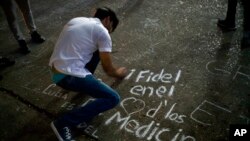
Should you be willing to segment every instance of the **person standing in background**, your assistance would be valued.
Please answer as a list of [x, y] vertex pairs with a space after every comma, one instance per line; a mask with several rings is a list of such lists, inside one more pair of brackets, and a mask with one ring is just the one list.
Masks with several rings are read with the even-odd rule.
[[22, 32], [21, 33], [20, 27], [19, 25], [16, 10], [17, 12], [17, 5], [19, 9], [20, 10], [23, 17], [26, 25], [29, 30], [29, 32], [31, 36], [31, 41], [35, 43], [43, 43], [45, 40], [45, 38], [38, 33], [37, 30], [35, 23], [33, 19], [32, 10], [31, 12], [29, 0], [0, 0], [0, 4], [3, 10], [7, 20], [9, 27], [18, 43], [21, 53], [26, 54], [30, 52]]
[[[220, 19], [219, 19], [217, 23], [218, 27], [225, 31], [232, 31], [236, 30], [235, 21], [236, 12], [237, 4], [240, 1], [238, 0], [228, 0], [228, 4], [226, 17], [224, 20]], [[243, 49], [250, 48], [250, 3], [249, 5], [250, 1], [248, 0], [241, 0], [243, 7], [243, 36], [241, 42], [241, 49]]]

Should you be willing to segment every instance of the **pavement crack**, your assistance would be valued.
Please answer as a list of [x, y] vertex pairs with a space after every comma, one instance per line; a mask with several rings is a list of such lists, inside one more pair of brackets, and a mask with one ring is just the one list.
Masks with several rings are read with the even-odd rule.
[[38, 106], [23, 98], [17, 94], [15, 93], [11, 90], [5, 89], [7, 88], [0, 87], [0, 91], [5, 92], [10, 96], [16, 99], [20, 102], [29, 107], [30, 108], [31, 108], [39, 113], [43, 114], [47, 117], [51, 119], [54, 119], [55, 117], [55, 115], [49, 112], [45, 109], [42, 108]]

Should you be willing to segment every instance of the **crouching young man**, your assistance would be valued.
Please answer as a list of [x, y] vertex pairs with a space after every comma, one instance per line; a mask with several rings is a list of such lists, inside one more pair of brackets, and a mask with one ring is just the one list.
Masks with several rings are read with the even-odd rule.
[[108, 86], [94, 77], [93, 74], [99, 62], [100, 61], [105, 72], [109, 76], [122, 79], [126, 76], [127, 72], [126, 67], [117, 67], [113, 66], [110, 54], [112, 50], [112, 43], [110, 35], [116, 28], [119, 22], [119, 21], [116, 15], [111, 9], [106, 7], [102, 8], [97, 8], [93, 18], [84, 17], [79, 17], [71, 19], [64, 27], [55, 46], [53, 53], [50, 59], [49, 65], [53, 72], [53, 81], [59, 86], [65, 89], [89, 95], [95, 99], [93, 102], [89, 103], [83, 107], [75, 108], [57, 119], [50, 124], [58, 139], [62, 141], [68, 141], [73, 140], [71, 132], [73, 130], [80, 124], [85, 123], [89, 123], [94, 117], [103, 112], [113, 108], [120, 103], [120, 99], [118, 93]]

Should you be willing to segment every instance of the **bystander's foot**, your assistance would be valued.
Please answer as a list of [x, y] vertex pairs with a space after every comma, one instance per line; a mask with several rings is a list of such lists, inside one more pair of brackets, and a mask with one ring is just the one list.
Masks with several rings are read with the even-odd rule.
[[13, 60], [8, 59], [10, 58], [3, 57], [1, 58], [0, 59], [0, 68], [3, 68], [11, 66], [15, 64], [15, 61]]
[[37, 31], [33, 31], [31, 34], [31, 41], [35, 43], [43, 43], [45, 41], [45, 37], [41, 36]]
[[224, 31], [235, 31], [236, 30], [235, 23], [236, 22], [230, 22], [226, 20], [223, 20], [219, 19], [217, 23], [217, 26]]
[[19, 49], [22, 54], [26, 54], [30, 53], [30, 49], [29, 49], [25, 40], [18, 40], [18, 42], [20, 49]]
[[[1, 57], [0, 60], [0, 67], [1, 69], [7, 67], [11, 66], [15, 64], [15, 61], [5, 57]], [[4, 79], [3, 78], [2, 74], [1, 76], [0, 74], [0, 80]]]

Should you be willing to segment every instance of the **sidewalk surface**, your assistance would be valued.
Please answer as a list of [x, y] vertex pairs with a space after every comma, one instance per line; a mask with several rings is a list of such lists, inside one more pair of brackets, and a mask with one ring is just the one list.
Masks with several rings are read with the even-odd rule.
[[[22, 55], [17, 52], [18, 46], [8, 26], [2, 10], [0, 12], [0, 55], [11, 57], [16, 60], [16, 65], [0, 70], [3, 79], [0, 83], [0, 106], [1, 110], [0, 117], [0, 141], [56, 141], [57, 139], [49, 125], [55, 118], [77, 106], [82, 106], [93, 99], [86, 95], [62, 90], [51, 82], [48, 64], [49, 59], [60, 32], [67, 21], [74, 17], [83, 16], [90, 16], [93, 9], [100, 6], [108, 6], [116, 11], [120, 19], [120, 24], [117, 29], [112, 35], [113, 45], [113, 56], [114, 64], [127, 67], [130, 72], [126, 79], [121, 82], [117, 82], [105, 74], [99, 65], [96, 76], [119, 92], [122, 100], [119, 106], [96, 117], [86, 132], [102, 141], [221, 141], [228, 140], [230, 124], [249, 124], [250, 116], [249, 110], [250, 78], [250, 49], [240, 51], [240, 42], [242, 35], [242, 8], [239, 4], [237, 11], [237, 31], [224, 33], [216, 26], [217, 18], [224, 18], [227, 10], [227, 0], [52, 0], [48, 1], [38, 0], [30, 0], [33, 13], [38, 30], [47, 40], [42, 44], [33, 44], [29, 42], [30, 38], [21, 18], [19, 19], [31, 50], [30, 54]], [[80, 141], [93, 141], [91, 137], [85, 135], [75, 138]]]

